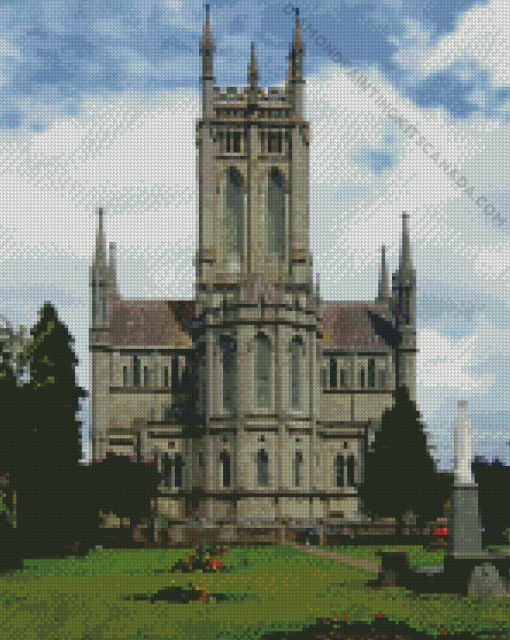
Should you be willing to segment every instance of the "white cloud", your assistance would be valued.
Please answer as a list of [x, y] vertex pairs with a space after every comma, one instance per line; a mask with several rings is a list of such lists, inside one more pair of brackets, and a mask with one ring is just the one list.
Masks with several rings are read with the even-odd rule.
[[507, 87], [510, 83], [510, 68], [508, 62], [510, 55], [510, 22], [508, 18], [508, 0], [492, 0], [486, 5], [475, 4], [472, 9], [463, 13], [455, 30], [448, 33], [435, 44], [431, 42], [430, 35], [416, 22], [408, 21], [404, 35], [393, 39], [393, 44], [400, 44], [400, 49], [394, 56], [394, 60], [405, 69], [414, 72], [417, 78], [448, 68], [455, 62], [461, 60], [475, 60], [479, 66], [492, 72], [494, 85]]

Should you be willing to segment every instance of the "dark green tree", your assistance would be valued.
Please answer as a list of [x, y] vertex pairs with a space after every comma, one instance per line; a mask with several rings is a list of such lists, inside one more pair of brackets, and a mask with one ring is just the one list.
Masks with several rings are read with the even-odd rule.
[[89, 499], [105, 514], [112, 513], [121, 518], [129, 518], [131, 525], [129, 530], [117, 531], [119, 542], [128, 542], [128, 535], [132, 535], [135, 526], [141, 523], [144, 519], [149, 520], [152, 514], [151, 499], [158, 495], [158, 490], [161, 480], [160, 474], [154, 462], [146, 463], [123, 456], [119, 456], [109, 453], [104, 461], [93, 463], [88, 470], [88, 491]]
[[80, 399], [86, 397], [87, 393], [76, 385], [75, 368], [78, 362], [73, 349], [74, 340], [50, 303], [46, 302], [40, 311], [38, 323], [31, 329], [32, 342], [24, 353], [23, 364], [30, 367], [30, 381], [20, 388], [22, 402], [20, 438], [18, 442], [13, 482], [18, 489], [18, 518], [19, 528], [28, 552], [61, 548], [64, 544], [76, 541], [82, 534], [89, 515], [82, 483], [80, 428], [81, 424], [76, 418], [76, 413], [80, 408]]
[[394, 393], [394, 405], [383, 413], [380, 430], [376, 433], [373, 448], [368, 454], [365, 466], [364, 479], [358, 490], [364, 510], [374, 518], [393, 517], [397, 519], [398, 533], [402, 533], [404, 525], [402, 518], [407, 511], [412, 511], [419, 519], [419, 524], [435, 517], [442, 512], [444, 487], [440, 484], [436, 464], [431, 454], [425, 431], [415, 404], [410, 398], [407, 387], [400, 387]]

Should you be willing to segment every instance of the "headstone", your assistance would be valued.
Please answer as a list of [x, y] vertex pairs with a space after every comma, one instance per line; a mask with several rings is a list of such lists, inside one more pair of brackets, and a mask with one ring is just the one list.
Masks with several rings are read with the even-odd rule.
[[468, 589], [468, 595], [477, 595], [489, 597], [502, 597], [506, 595], [506, 587], [503, 580], [495, 566], [487, 562], [475, 567], [471, 576]]

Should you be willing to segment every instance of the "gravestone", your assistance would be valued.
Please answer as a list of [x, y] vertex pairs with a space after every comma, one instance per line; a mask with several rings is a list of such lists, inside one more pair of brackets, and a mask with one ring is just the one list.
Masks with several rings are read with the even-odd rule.
[[477, 595], [489, 597], [504, 597], [506, 594], [506, 587], [497, 569], [491, 563], [485, 562], [480, 565], [476, 566], [472, 573], [468, 588], [468, 595]]

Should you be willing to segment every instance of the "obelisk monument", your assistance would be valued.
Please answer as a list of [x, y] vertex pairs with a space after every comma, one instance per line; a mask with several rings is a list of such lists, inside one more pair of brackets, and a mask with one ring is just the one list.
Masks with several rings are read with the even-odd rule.
[[450, 542], [447, 554], [455, 558], [479, 558], [484, 556], [482, 545], [481, 526], [478, 498], [478, 487], [472, 477], [471, 465], [472, 461], [472, 444], [471, 440], [472, 432], [469, 425], [469, 421], [467, 401], [461, 399], [458, 403], [458, 410], [454, 428], [454, 489], [452, 499], [452, 511], [449, 516]]

